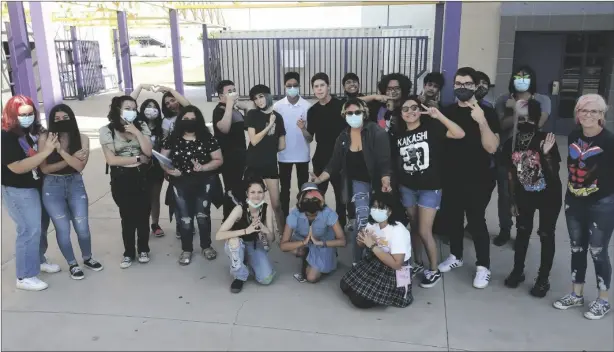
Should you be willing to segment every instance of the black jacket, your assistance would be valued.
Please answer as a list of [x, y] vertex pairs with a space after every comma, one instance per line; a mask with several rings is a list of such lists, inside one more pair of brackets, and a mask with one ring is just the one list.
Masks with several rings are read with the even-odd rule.
[[[381, 178], [387, 176], [391, 176], [391, 158], [389, 137], [386, 131], [373, 122], [367, 120], [361, 132], [363, 153], [368, 171], [371, 181], [373, 190], [381, 190]], [[346, 161], [346, 156], [351, 144], [350, 133], [350, 129], [348, 126], [339, 136], [336, 141], [332, 157], [324, 170], [330, 175], [341, 174], [343, 188], [342, 197], [343, 204], [348, 204], [351, 198], [350, 193], [350, 181], [347, 176]]]

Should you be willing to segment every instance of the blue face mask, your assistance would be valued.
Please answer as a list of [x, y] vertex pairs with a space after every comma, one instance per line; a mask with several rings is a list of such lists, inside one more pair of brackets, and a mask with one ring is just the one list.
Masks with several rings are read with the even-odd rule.
[[370, 210], [370, 214], [373, 219], [374, 220], [378, 223], [382, 223], [388, 219], [388, 213], [386, 209], [381, 209], [373, 208]]
[[131, 123], [136, 119], [137, 115], [136, 111], [130, 110], [122, 110], [122, 117], [126, 122]]
[[354, 114], [346, 115], [346, 121], [351, 128], [358, 128], [362, 126], [363, 122], [363, 118], [362, 113], [360, 114]]
[[30, 115], [23, 116], [19, 116], [18, 118], [19, 122], [21, 126], [21, 127], [26, 128], [30, 127], [33, 123], [35, 118], [33, 114]]
[[291, 88], [286, 88], [286, 93], [288, 97], [296, 97], [299, 93], [299, 88], [297, 87], [289, 87]]
[[514, 86], [517, 92], [525, 92], [529, 89], [531, 81], [531, 79], [527, 78], [519, 78], [514, 80]]

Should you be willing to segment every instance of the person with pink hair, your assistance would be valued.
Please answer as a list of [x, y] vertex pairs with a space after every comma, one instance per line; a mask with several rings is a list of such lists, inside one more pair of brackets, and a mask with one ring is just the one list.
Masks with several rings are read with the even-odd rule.
[[571, 252], [571, 271], [573, 291], [553, 303], [554, 307], [563, 310], [584, 305], [583, 291], [587, 266], [587, 251], [591, 254], [595, 268], [596, 279], [599, 295], [597, 299], [590, 303], [588, 311], [583, 314], [585, 318], [594, 320], [603, 318], [612, 308], [608, 300], [608, 291], [611, 287], [612, 273], [612, 266], [608, 253], [608, 245], [614, 231], [614, 134], [605, 128], [605, 116], [607, 109], [606, 101], [598, 94], [588, 94], [580, 97], [575, 108], [576, 121], [580, 128], [570, 133], [568, 140], [569, 155], [567, 159], [568, 173], [567, 193], [565, 199], [565, 213], [570, 240]]

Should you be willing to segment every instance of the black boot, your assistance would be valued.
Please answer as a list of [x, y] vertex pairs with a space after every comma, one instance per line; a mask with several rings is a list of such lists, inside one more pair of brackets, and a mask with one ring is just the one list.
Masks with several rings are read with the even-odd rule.
[[513, 270], [510, 274], [505, 280], [504, 283], [506, 287], [511, 288], [516, 288], [520, 285], [519, 284], [525, 281], [525, 275], [521, 272], [519, 272], [515, 270]]
[[507, 231], [501, 230], [498, 236], [493, 240], [493, 244], [496, 246], [500, 247], [504, 245], [510, 240], [511, 236], [509, 231]]
[[538, 276], [533, 287], [532, 288], [531, 287], [530, 294], [535, 297], [541, 298], [545, 297], [550, 288], [550, 284], [548, 279], [549, 278], [545, 277]]

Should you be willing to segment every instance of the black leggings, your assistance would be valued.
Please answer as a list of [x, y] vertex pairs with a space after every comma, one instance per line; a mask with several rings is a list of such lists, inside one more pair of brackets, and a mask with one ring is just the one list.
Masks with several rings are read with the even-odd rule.
[[371, 300], [365, 298], [359, 295], [351, 289], [351, 287], [343, 280], [341, 280], [340, 285], [342, 292], [348, 296], [351, 302], [356, 308], [366, 309], [375, 307], [379, 304]]

